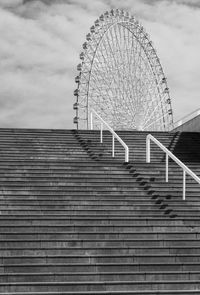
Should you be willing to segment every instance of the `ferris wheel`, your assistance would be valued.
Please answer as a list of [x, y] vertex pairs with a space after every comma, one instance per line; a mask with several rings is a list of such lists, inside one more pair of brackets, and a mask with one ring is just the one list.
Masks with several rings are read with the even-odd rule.
[[122, 10], [117, 9], [105, 13], [96, 20], [86, 37], [86, 41], [83, 45], [83, 51], [80, 55], [81, 62], [77, 67], [79, 73], [75, 80], [78, 86], [74, 93], [76, 100], [74, 107], [76, 114], [74, 121], [78, 129], [88, 129], [90, 117], [90, 109], [94, 109], [114, 130], [151, 130], [160, 131], [171, 130], [173, 123], [173, 117], [170, 97], [166, 79], [159, 59], [148, 35], [143, 28], [135, 18]]

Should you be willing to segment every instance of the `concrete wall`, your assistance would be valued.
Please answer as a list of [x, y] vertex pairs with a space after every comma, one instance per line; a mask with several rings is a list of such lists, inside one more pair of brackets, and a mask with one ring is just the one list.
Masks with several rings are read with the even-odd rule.
[[200, 132], [200, 115], [197, 115], [197, 116], [177, 127], [172, 130], [173, 131], [178, 131], [195, 132]]

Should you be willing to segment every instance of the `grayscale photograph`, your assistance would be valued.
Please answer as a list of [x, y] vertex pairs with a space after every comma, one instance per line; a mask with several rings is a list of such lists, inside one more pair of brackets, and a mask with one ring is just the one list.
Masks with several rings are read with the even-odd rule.
[[200, 31], [200, 0], [0, 0], [0, 295], [200, 295]]

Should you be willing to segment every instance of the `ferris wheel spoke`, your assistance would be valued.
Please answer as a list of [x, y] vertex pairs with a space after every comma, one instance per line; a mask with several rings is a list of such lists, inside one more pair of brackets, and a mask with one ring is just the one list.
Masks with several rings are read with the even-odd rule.
[[148, 128], [154, 124], [158, 123], [163, 121], [163, 117], [164, 115], [164, 118], [168, 116], [168, 113], [166, 113], [163, 115], [161, 115], [149, 124], [150, 125], [145, 126], [144, 130], [148, 130]]
[[[102, 71], [100, 71], [99, 63], [97, 64], [98, 63], [94, 63], [94, 66], [93, 66], [96, 70], [98, 74], [97, 76], [93, 75], [93, 79], [95, 77], [97, 84], [99, 80], [99, 78], [98, 76], [99, 74], [101, 77], [103, 80], [106, 86], [107, 85], [111, 85], [112, 81], [111, 79], [111, 81], [105, 78], [108, 76], [110, 68], [110, 66], [107, 62], [107, 67], [105, 67], [105, 63], [106, 59], [104, 56], [104, 55], [102, 56], [104, 60], [101, 63], [101, 67], [103, 63], [104, 67], [102, 67]], [[108, 70], [108, 75], [107, 73]], [[102, 75], [101, 74], [102, 72]]]
[[[105, 95], [105, 89], [103, 94], [102, 88], [98, 87], [97, 84], [98, 86], [98, 81], [95, 81], [93, 88], [95, 92], [96, 89], [99, 93], [98, 97], [102, 97], [104, 99], [104, 103], [108, 102], [107, 103], [108, 105], [113, 105], [113, 101], [108, 94], [107, 92]], [[111, 85], [108, 89], [107, 87], [107, 91], [112, 90]], [[113, 106], [112, 108], [114, 108]], [[109, 103], [110, 101], [110, 104]]]
[[135, 40], [133, 35], [131, 35], [131, 48], [132, 48], [131, 52], [129, 68], [130, 68], [130, 77], [133, 78], [133, 82], [129, 84], [131, 85], [131, 91], [132, 95], [131, 97], [133, 102], [135, 105], [135, 109], [137, 109], [136, 102], [136, 97], [137, 97], [135, 84], [133, 83], [135, 82], [136, 84], [136, 80], [134, 81], [134, 79], [136, 72], [135, 55], [136, 52], [135, 47], [135, 42], [134, 42]]
[[[123, 60], [122, 51], [121, 47], [119, 43], [117, 33], [115, 28], [114, 33], [115, 35], [112, 34], [112, 32], [111, 30], [112, 38], [115, 38], [116, 40], [116, 42], [118, 49], [119, 54], [117, 55], [118, 57], [118, 63], [122, 63]], [[124, 83], [121, 82], [123, 87], [123, 89], [122, 89], [124, 93], [123, 98], [125, 102], [126, 95], [127, 97], [128, 95], [127, 91], [124, 87]], [[123, 73], [124, 71], [124, 63], [123, 65]], [[121, 74], [122, 80], [123, 82], [123, 77]]]
[[[138, 66], [138, 68], [139, 74], [138, 72], [139, 77], [137, 86], [137, 90], [140, 94], [141, 95], [137, 95], [137, 102], [140, 106], [141, 102], [141, 100], [143, 95], [142, 90], [143, 90], [141, 86], [142, 80], [142, 74], [144, 71], [142, 69], [142, 48], [143, 47], [139, 46], [138, 54], [136, 62]], [[139, 42], [138, 43], [139, 45]]]
[[161, 102], [159, 103], [158, 103], [151, 113], [151, 115], [150, 115], [145, 123], [144, 128], [147, 124], [152, 118], [154, 115], [155, 117], [159, 116], [159, 112], [158, 114], [157, 110], [160, 106]]
[[[110, 43], [109, 38], [108, 36], [107, 41], [108, 45], [110, 49], [111, 57], [110, 59], [114, 61], [114, 65], [112, 71], [112, 75], [111, 79], [114, 81], [115, 85], [118, 85], [119, 83], [119, 78], [117, 81], [116, 77], [120, 78], [118, 77], [120, 77], [119, 67], [118, 69], [116, 58], [114, 54], [113, 50], [110, 46]], [[120, 95], [123, 96], [123, 92], [119, 86], [118, 88], [118, 92], [116, 87], [115, 86], [115, 93], [117, 97], [120, 93]], [[117, 103], [117, 100], [115, 100], [115, 103]], [[106, 61], [105, 59], [105, 63], [106, 65]]]
[[[131, 99], [133, 94], [133, 87], [131, 79], [130, 81], [131, 73], [131, 59], [130, 44], [128, 44], [128, 41], [130, 37], [129, 33], [130, 34], [128, 30], [124, 30], [125, 47], [125, 51], [126, 53], [125, 58], [127, 59], [126, 66], [126, 73], [127, 83], [128, 89], [127, 102], [135, 108], [134, 101]], [[127, 35], [126, 37], [126, 33], [127, 31]], [[128, 68], [128, 73], [127, 71]]]
[[153, 91], [151, 95], [151, 89], [149, 89], [148, 96], [149, 97], [147, 106], [149, 107], [147, 108], [146, 109], [144, 116], [144, 123], [151, 117], [152, 117], [153, 114], [154, 116], [154, 111], [152, 110], [155, 110], [158, 105], [159, 107], [161, 102], [158, 103], [160, 104], [155, 104], [155, 101], [151, 98], [153, 97], [157, 97], [158, 95], [158, 94], [154, 92]]
[[[121, 55], [121, 50], [119, 45], [118, 38], [116, 38], [116, 49], [115, 47], [116, 54], [114, 51], [110, 43], [110, 39], [111, 40], [115, 39], [113, 35], [113, 29], [108, 33], [110, 33], [109, 46], [111, 48], [112, 48], [113, 57], [115, 62], [115, 66], [117, 70], [118, 74], [118, 84], [123, 86], [122, 81], [123, 81], [123, 77], [122, 72], [123, 74], [123, 68], [120, 67], [122, 67], [121, 62], [120, 63], [121, 58], [117, 52], [120, 52]], [[121, 89], [120, 95], [123, 100], [125, 96], [124, 89], [124, 88], [120, 86], [119, 88]], [[115, 29], [114, 32], [115, 34]]]
[[[138, 51], [138, 43], [135, 39], [134, 46], [135, 44], [134, 48], [133, 65], [133, 74], [132, 74], [135, 79], [134, 92], [135, 93], [134, 98], [135, 105], [137, 106], [137, 110], [138, 108], [138, 103], [139, 99], [138, 94], [138, 73], [137, 75], [138, 69], [137, 57]], [[133, 37], [134, 39], [134, 36]]]
[[[129, 96], [128, 94], [129, 100], [129, 104], [131, 104], [132, 106], [132, 103], [135, 110], [135, 101], [132, 100], [134, 99], [131, 99], [134, 92], [133, 84], [132, 81], [128, 80], [131, 82], [129, 84], [128, 82], [129, 92]], [[125, 55], [128, 56], [129, 60], [128, 58], [128, 63], [126, 63], [127, 68], [125, 69], [127, 69], [128, 67], [129, 71], [127, 75], [128, 77], [126, 78], [130, 79], [131, 76], [132, 78], [131, 71], [131, 56], [128, 55], [130, 54]], [[126, 51], [128, 54], [128, 51], [127, 38], [125, 38]], [[132, 43], [133, 45], [133, 41], [132, 39]], [[124, 33], [125, 35], [125, 30]], [[123, 27], [124, 29], [124, 26]]]
[[[147, 67], [144, 72], [143, 70], [144, 75], [143, 79], [146, 83], [148, 86], [148, 88], [145, 88], [145, 97], [153, 97], [157, 95], [158, 95], [156, 91], [157, 88], [155, 87], [153, 87], [155, 83], [155, 81], [153, 80], [149, 74], [149, 70]], [[151, 102], [148, 98], [149, 103], [146, 106], [148, 107], [144, 110], [146, 110], [146, 115], [145, 113], [144, 121], [146, 120], [146, 116], [149, 115], [149, 111], [150, 113], [153, 106], [154, 102], [153, 98], [152, 100], [151, 98]], [[151, 94], [152, 90], [152, 89], [156, 90], [154, 91], [156, 92]]]
[[[118, 82], [115, 77], [118, 75], [115, 75], [115, 74], [114, 70], [111, 71], [112, 75], [112, 78], [115, 82], [117, 86]], [[114, 101], [113, 99], [113, 103], [116, 103], [115, 99]], [[119, 89], [122, 95], [122, 92], [120, 88]], [[106, 60], [104, 56], [105, 62], [106, 65]], [[115, 90], [116, 94], [117, 96], [117, 93]], [[116, 68], [115, 70], [117, 70]]]
[[[110, 39], [108, 39], [108, 42], [110, 50], [112, 54], [112, 56], [114, 60], [115, 68], [117, 71], [118, 77], [118, 81], [115, 82], [118, 84], [120, 84], [120, 80], [122, 80], [122, 76], [120, 70], [119, 72], [118, 61], [117, 62], [116, 57], [114, 53], [113, 49], [110, 44], [110, 40], [109, 42]], [[119, 91], [120, 90], [119, 93], [122, 98], [124, 98], [124, 94], [123, 89], [121, 89], [122, 88], [118, 86]], [[110, 37], [113, 38], [113, 36]]]

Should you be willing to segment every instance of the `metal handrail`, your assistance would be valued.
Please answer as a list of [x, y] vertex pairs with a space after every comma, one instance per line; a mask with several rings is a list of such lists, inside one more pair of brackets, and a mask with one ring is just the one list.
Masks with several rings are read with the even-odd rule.
[[124, 148], [125, 150], [125, 162], [129, 162], [129, 149], [127, 145], [125, 143], [114, 131], [98, 114], [93, 108], [90, 113], [90, 126], [92, 131], [93, 129], [93, 115], [94, 115], [99, 119], [101, 123], [100, 124], [100, 142], [103, 143], [103, 126], [104, 124], [111, 133], [112, 135], [112, 157], [115, 157], [115, 138], [119, 141]]
[[168, 159], [169, 157], [179, 165], [183, 170], [183, 200], [185, 200], [186, 194], [186, 174], [190, 175], [194, 180], [200, 184], [200, 178], [190, 169], [184, 164], [161, 143], [154, 137], [150, 134], [148, 134], [146, 138], [146, 162], [149, 163], [150, 163], [150, 140], [151, 140], [165, 152], [166, 156], [166, 182], [168, 182]]

